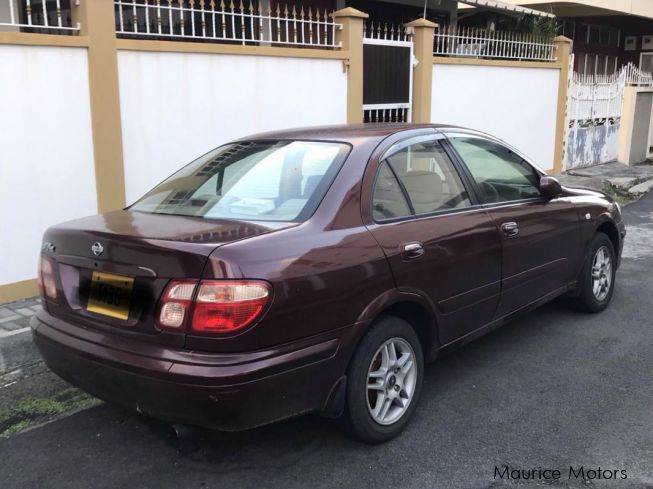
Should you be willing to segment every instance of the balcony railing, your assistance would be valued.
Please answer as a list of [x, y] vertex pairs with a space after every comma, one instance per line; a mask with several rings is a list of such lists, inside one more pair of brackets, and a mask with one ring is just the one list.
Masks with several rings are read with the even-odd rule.
[[341, 27], [331, 19], [331, 15], [325, 10], [284, 5], [268, 3], [264, 7], [260, 1], [255, 4], [251, 0], [245, 5], [242, 0], [219, 1], [209, 0], [114, 0], [117, 20], [116, 31], [120, 37], [136, 37], [160, 39], [170, 39], [227, 43], [234, 44], [279, 45], [303, 47], [332, 48], [340, 47], [335, 40], [336, 30]]
[[434, 55], [439, 56], [470, 57], [480, 58], [526, 60], [531, 61], [555, 61], [555, 46], [551, 39], [546, 37], [513, 32], [493, 31], [463, 27], [444, 26], [438, 29], [434, 36]]
[[0, 31], [13, 31], [60, 34], [73, 34], [79, 31], [79, 25], [72, 25], [70, 10], [70, 0], [0, 0]]

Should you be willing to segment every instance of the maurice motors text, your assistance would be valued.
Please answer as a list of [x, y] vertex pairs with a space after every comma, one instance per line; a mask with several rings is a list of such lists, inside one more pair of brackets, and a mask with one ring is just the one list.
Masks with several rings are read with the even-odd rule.
[[583, 466], [569, 466], [568, 470], [560, 469], [543, 468], [541, 467], [524, 469], [505, 466], [501, 468], [494, 466], [494, 479], [519, 480], [557, 480], [565, 478], [567, 479], [594, 480], [627, 479], [627, 473], [625, 469], [604, 469], [599, 466], [590, 468]]

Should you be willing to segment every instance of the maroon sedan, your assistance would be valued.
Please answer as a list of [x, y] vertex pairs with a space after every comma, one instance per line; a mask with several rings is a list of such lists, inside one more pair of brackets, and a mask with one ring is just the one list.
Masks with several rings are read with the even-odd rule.
[[374, 125], [304, 129], [258, 135], [221, 146], [181, 169], [129, 208], [54, 226], [45, 232], [39, 275], [44, 308], [32, 321], [34, 340], [51, 370], [98, 397], [167, 421], [238, 431], [309, 411], [344, 417], [353, 433], [366, 442], [386, 441], [400, 432], [417, 406], [426, 362], [564, 293], [579, 307], [590, 312], [602, 311], [611, 300], [625, 232], [619, 206], [603, 193], [562, 187], [512, 147], [484, 133], [441, 125]]

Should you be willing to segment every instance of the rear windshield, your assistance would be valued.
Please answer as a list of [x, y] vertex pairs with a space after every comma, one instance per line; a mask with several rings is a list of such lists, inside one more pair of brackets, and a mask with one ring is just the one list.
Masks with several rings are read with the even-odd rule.
[[342, 143], [307, 141], [257, 141], [232, 143], [218, 148], [199, 158], [161, 183], [133, 205], [130, 210], [150, 213], [195, 216], [207, 218], [267, 221], [302, 221], [308, 218], [315, 210], [348, 154], [349, 146]]

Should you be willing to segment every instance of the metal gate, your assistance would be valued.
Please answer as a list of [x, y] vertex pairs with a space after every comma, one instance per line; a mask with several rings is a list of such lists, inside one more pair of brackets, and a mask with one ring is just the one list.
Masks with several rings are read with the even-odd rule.
[[623, 92], [626, 80], [626, 74], [625, 69], [612, 75], [582, 75], [574, 73], [570, 89], [569, 132], [567, 141], [566, 160], [566, 167], [570, 169], [589, 166], [616, 160], [617, 156], [619, 131], [621, 119]]
[[365, 26], [363, 41], [363, 119], [365, 123], [397, 122], [411, 122], [411, 117], [413, 58], [413, 42], [403, 26], [397, 27], [390, 25], [371, 22]]

